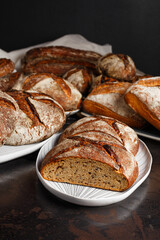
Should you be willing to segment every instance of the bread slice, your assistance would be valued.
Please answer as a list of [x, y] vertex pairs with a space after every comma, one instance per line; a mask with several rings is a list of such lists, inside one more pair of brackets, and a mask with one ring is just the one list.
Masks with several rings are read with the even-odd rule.
[[119, 191], [123, 191], [129, 188], [133, 184], [136, 179], [138, 175], [138, 166], [133, 154], [128, 151], [122, 146], [110, 143], [107, 144], [102, 142], [87, 139], [77, 136], [66, 139], [57, 145], [47, 154], [43, 160], [41, 168], [41, 174], [43, 178], [50, 181], [65, 182], [73, 184], [77, 184], [87, 186], [100, 188], [110, 190]]

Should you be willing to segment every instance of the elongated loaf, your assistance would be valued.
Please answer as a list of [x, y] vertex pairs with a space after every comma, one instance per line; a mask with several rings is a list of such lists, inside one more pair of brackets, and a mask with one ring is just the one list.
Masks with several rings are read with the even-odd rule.
[[66, 118], [63, 108], [52, 98], [45, 94], [33, 92], [27, 92], [15, 90], [7, 92], [11, 97], [15, 99], [19, 107], [18, 115], [18, 119], [14, 130], [10, 136], [6, 141], [6, 144], [11, 145], [20, 145], [34, 143], [39, 142], [46, 139], [55, 133], [59, 131], [65, 122]]
[[2, 91], [0, 91], [0, 146], [5, 143], [8, 137], [10, 137], [11, 134], [15, 128], [17, 121], [19, 108], [16, 102], [11, 96], [6, 93]]
[[26, 74], [33, 73], [52, 73], [59, 76], [63, 76], [67, 71], [78, 66], [84, 66], [95, 71], [96, 69], [96, 65], [97, 61], [101, 55], [97, 53], [92, 51], [82, 50], [72, 48], [61, 46], [50, 46], [48, 47], [44, 47], [34, 48], [30, 50], [27, 52], [22, 60], [22, 71]]
[[156, 77], [145, 77], [134, 83], [127, 91], [125, 95], [125, 99], [127, 103], [131, 108], [145, 119], [152, 125], [158, 129], [159, 131], [160, 129], [160, 77], [158, 76]]
[[84, 100], [82, 104], [82, 110], [87, 113], [94, 115], [102, 115], [115, 118], [116, 119], [123, 122], [132, 127], [142, 128], [145, 124], [145, 120], [138, 114], [126, 103], [124, 99], [124, 95], [127, 90], [131, 85], [131, 83], [125, 82], [104, 82], [106, 83], [101, 84], [94, 88], [91, 92]]
[[[138, 166], [133, 154], [124, 146], [122, 135], [125, 136], [127, 130], [124, 125], [112, 119], [108, 119], [109, 123], [105, 122], [105, 118], [93, 117], [82, 119], [70, 126], [66, 130], [63, 136], [58, 144], [50, 150], [43, 160], [40, 171], [43, 178], [50, 181], [64, 182], [105, 189], [119, 191], [123, 191], [129, 188], [135, 181], [138, 175]], [[132, 129], [130, 132], [133, 137], [132, 141], [128, 140], [128, 144], [135, 145], [136, 150], [137, 148], [138, 142], [135, 134]], [[134, 147], [128, 147], [129, 150], [134, 149]], [[102, 125], [101, 120], [106, 123]], [[119, 131], [119, 130], [124, 127], [123, 131]], [[98, 120], [96, 123], [94, 126], [94, 121]], [[71, 130], [75, 127], [75, 131]], [[96, 130], [96, 125], [99, 127]], [[106, 129], [104, 129], [106, 124]]]
[[65, 111], [69, 111], [78, 109], [80, 107], [82, 95], [81, 94], [76, 87], [75, 87], [70, 83], [62, 78], [52, 74], [46, 73], [39, 73], [35, 74], [32, 74], [23, 78], [18, 82], [17, 82], [13, 88], [15, 89], [27, 91], [36, 91], [40, 93], [44, 93], [50, 96], [56, 100], [64, 109]]

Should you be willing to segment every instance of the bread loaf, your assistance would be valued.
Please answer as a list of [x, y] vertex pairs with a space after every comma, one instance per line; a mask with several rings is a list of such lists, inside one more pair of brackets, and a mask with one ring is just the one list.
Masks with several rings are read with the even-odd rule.
[[80, 91], [82, 95], [85, 95], [88, 91], [90, 87], [92, 80], [92, 76], [87, 69], [81, 67], [78, 67], [74, 68], [70, 70], [64, 74], [63, 78], [68, 81], [73, 85]]
[[116, 119], [123, 122], [132, 127], [140, 128], [144, 126], [145, 124], [145, 120], [141, 117], [126, 103], [124, 99], [124, 95], [126, 91], [131, 85], [131, 83], [125, 82], [108, 82], [101, 84], [94, 88], [91, 92], [84, 100], [82, 104], [82, 111], [94, 115], [102, 115], [115, 118]]
[[0, 78], [0, 90], [3, 91], [8, 91], [12, 89], [14, 85], [18, 82], [21, 74], [19, 73], [21, 72], [13, 72], [15, 73], [8, 74]]
[[145, 77], [134, 83], [128, 90], [125, 95], [125, 99], [127, 103], [131, 108], [145, 119], [152, 125], [158, 129], [159, 131], [160, 129], [160, 77], [156, 76], [158, 77]]
[[112, 53], [108, 54], [99, 58], [98, 62], [97, 67], [99, 70], [99, 72], [109, 77], [115, 78], [119, 80], [132, 82], [132, 79], [134, 79], [136, 72], [136, 68], [134, 63], [132, 59], [128, 55], [122, 54], [115, 54]]
[[16, 102], [11, 96], [6, 93], [2, 91], [0, 91], [0, 146], [5, 143], [7, 139], [11, 134], [15, 128], [16, 122], [17, 122], [18, 114], [18, 106]]
[[16, 83], [16, 84], [13, 88], [18, 90], [31, 91], [36, 91], [40, 93], [44, 93], [50, 96], [56, 100], [64, 109], [66, 111], [70, 111], [78, 109], [80, 107], [82, 95], [81, 94], [72, 84], [62, 78], [52, 74], [42, 73], [32, 74], [28, 76]]
[[22, 70], [25, 74], [34, 73], [32, 72], [39, 73], [52, 73], [61, 76], [71, 69], [78, 66], [85, 66], [88, 68], [95, 70], [96, 69], [96, 65], [98, 58], [102, 56], [101, 55], [97, 53], [92, 51], [82, 50], [72, 48], [61, 46], [51, 46], [47, 47], [43, 47], [35, 48], [32, 49], [27, 52], [22, 60]]
[[[69, 129], [69, 133], [75, 126], [75, 132], [74, 129], [72, 134], [65, 138], [61, 141], [54, 147], [49, 152], [45, 157], [42, 162], [41, 169], [41, 174], [43, 178], [50, 181], [65, 182], [73, 184], [77, 184], [87, 186], [100, 188], [110, 190], [119, 191], [123, 191], [129, 188], [133, 184], [136, 179], [138, 175], [138, 166], [133, 154], [124, 147], [123, 142], [120, 141], [121, 137], [116, 138], [117, 134], [111, 135], [108, 131], [108, 141], [107, 138], [107, 132], [106, 134], [106, 138], [100, 139], [99, 140], [98, 133], [104, 130], [101, 124], [99, 124], [100, 131], [94, 129], [94, 138], [83, 134], [85, 131], [92, 134], [92, 129], [90, 132], [90, 122], [94, 122], [94, 118], [92, 117], [84, 121], [83, 132], [81, 128], [83, 124], [83, 119], [73, 124]], [[109, 129], [108, 125], [112, 127], [106, 122], [107, 127], [103, 133]], [[77, 129], [81, 129], [78, 134], [74, 134]], [[116, 133], [116, 122], [115, 124], [115, 129], [111, 130], [111, 131]], [[112, 121], [112, 125], [114, 125], [114, 120], [109, 119]], [[126, 133], [125, 129], [123, 133], [121, 132], [122, 135]], [[97, 119], [97, 126], [98, 124], [99, 116]], [[112, 137], [113, 143], [111, 140]], [[134, 145], [134, 142], [131, 143]], [[105, 123], [105, 117], [104, 120]]]
[[0, 58], [0, 77], [2, 77], [13, 72], [15, 66], [12, 60], [5, 58]]
[[26, 92], [18, 90], [15, 90], [7, 92], [11, 97], [15, 99], [19, 107], [18, 115], [18, 119], [14, 130], [10, 136], [6, 141], [6, 144], [11, 145], [20, 145], [34, 143], [39, 142], [46, 139], [52, 135], [60, 130], [64, 124], [66, 119], [64, 111], [62, 107], [52, 98], [45, 94], [33, 92]]

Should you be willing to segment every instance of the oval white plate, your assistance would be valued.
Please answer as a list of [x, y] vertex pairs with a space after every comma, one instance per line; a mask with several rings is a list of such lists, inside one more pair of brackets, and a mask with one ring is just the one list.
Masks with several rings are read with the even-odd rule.
[[133, 185], [127, 190], [123, 192], [119, 192], [106, 190], [95, 188], [78, 185], [75, 185], [66, 183], [62, 183], [50, 181], [45, 180], [41, 175], [39, 169], [42, 160], [51, 148], [55, 145], [58, 138], [60, 134], [55, 134], [53, 138], [48, 141], [41, 149], [37, 157], [36, 166], [36, 171], [39, 179], [46, 189], [50, 191], [53, 194], [62, 199], [75, 204], [87, 206], [102, 206], [112, 204], [123, 200], [133, 193], [144, 181], [148, 176], [150, 172], [152, 163], [152, 157], [146, 145], [140, 140], [139, 150], [136, 156], [136, 159], [138, 163], [139, 169], [139, 175], [137, 179]]

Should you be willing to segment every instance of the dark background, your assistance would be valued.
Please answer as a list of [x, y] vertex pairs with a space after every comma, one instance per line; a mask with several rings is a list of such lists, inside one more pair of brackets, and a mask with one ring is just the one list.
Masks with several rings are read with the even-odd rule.
[[131, 56], [135, 62], [137, 68], [146, 73], [159, 76], [160, 68], [160, 0], [83, 0], [79, 1], [73, 0], [68, 0], [64, 1], [58, 0], [48, 0], [42, 1], [38, 0], [26, 1], [19, 0], [17, 1], [2, 1], [0, 11], [0, 48], [6, 51], [10, 51], [53, 40], [58, 38], [66, 34], [70, 34], [77, 33], [82, 35], [89, 40], [101, 44], [110, 43], [113, 48], [113, 52], [127, 54]]

